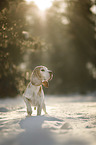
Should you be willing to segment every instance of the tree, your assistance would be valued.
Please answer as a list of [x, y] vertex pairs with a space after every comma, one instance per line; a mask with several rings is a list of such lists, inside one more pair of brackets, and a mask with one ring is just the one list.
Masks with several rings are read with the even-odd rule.
[[[34, 65], [38, 65], [39, 63], [49, 66], [53, 71], [54, 69], [55, 77], [51, 83], [52, 87], [50, 88], [50, 92], [57, 93], [70, 93], [75, 92], [86, 93], [87, 91], [91, 91], [95, 90], [96, 85], [96, 81], [93, 77], [89, 72], [87, 68], [87, 64], [90, 62], [95, 65], [96, 63], [96, 38], [94, 37], [95, 31], [94, 25], [95, 19], [93, 20], [92, 21], [93, 15], [90, 10], [91, 6], [92, 6], [92, 2], [89, 0], [79, 1], [81, 0], [73, 1], [69, 1], [65, 0], [63, 1], [55, 1], [54, 0], [53, 5], [50, 9], [46, 11], [46, 20], [47, 21], [43, 22], [43, 31], [39, 31], [42, 30], [42, 26], [40, 25], [38, 26], [35, 24], [41, 24], [39, 19], [35, 19], [37, 20], [32, 27], [36, 26], [34, 30], [38, 36], [42, 37], [49, 44], [51, 44], [51, 49], [47, 50], [47, 52], [43, 52], [42, 51], [40, 55], [39, 52], [37, 58], [35, 53], [35, 57], [34, 58], [33, 54], [29, 57], [36, 60]], [[38, 56], [42, 56], [42, 59], [38, 59], [40, 58]], [[46, 53], [47, 53], [47, 58], [49, 59], [46, 59]], [[38, 28], [38, 33], [37, 30], [37, 26]], [[31, 67], [31, 63], [29, 66]]]
[[6, 96], [12, 96], [16, 95], [24, 90], [24, 86], [26, 85], [28, 76], [26, 80], [26, 71], [30, 71], [28, 70], [21, 72], [19, 67], [22, 62], [26, 64], [26, 60], [24, 60], [24, 57], [26, 53], [27, 53], [29, 49], [33, 51], [34, 49], [34, 51], [39, 48], [40, 44], [40, 40], [38, 40], [34, 38], [31, 36], [30, 35], [28, 31], [28, 24], [26, 20], [26, 14], [29, 7], [32, 6], [34, 7], [32, 3], [32, 5], [26, 5], [26, 3], [22, 1], [18, 0], [13, 1], [11, 0], [3, 0], [5, 1], [0, 1], [0, 91], [1, 97]]

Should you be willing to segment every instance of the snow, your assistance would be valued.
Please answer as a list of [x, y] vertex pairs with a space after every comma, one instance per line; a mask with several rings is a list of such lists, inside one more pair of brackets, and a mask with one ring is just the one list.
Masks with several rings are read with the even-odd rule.
[[75, 94], [77, 95], [58, 96], [60, 95], [55, 96], [51, 95], [49, 96], [45, 96], [45, 100], [47, 108], [48, 115], [44, 115], [43, 111], [41, 116], [36, 116], [36, 110], [34, 110], [33, 115], [32, 117], [27, 116], [26, 111], [25, 105], [22, 98], [20, 97], [13, 99], [8, 98], [6, 99], [0, 99], [0, 145], [96, 145], [96, 97], [93, 95], [85, 95], [87, 96]]

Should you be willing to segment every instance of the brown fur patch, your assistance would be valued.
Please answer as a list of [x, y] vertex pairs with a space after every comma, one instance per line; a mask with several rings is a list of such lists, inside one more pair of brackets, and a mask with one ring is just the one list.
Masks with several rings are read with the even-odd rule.
[[48, 88], [49, 84], [48, 85], [48, 81], [43, 81], [42, 83], [44, 87]]
[[[40, 69], [43, 67], [38, 66], [40, 67], [36, 67], [33, 71], [31, 75], [31, 82], [33, 85], [37, 84], [37, 86], [41, 85], [42, 83], [42, 77], [40, 71]], [[37, 81], [34, 79], [37, 78]]]

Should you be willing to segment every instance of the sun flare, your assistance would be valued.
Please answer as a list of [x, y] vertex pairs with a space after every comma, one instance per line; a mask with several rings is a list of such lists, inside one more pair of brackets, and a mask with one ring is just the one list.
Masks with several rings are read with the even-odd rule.
[[33, 1], [38, 7], [41, 11], [44, 11], [52, 6], [52, 0], [26, 0], [27, 3], [29, 3]]

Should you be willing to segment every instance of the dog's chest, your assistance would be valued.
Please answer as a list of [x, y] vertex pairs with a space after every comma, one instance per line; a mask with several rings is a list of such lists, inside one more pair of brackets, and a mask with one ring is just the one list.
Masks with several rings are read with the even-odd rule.
[[24, 95], [26, 98], [30, 99], [32, 105], [37, 106], [37, 104], [39, 104], [43, 98], [42, 93], [42, 86], [35, 86], [30, 83], [29, 82], [27, 89], [25, 91]]

